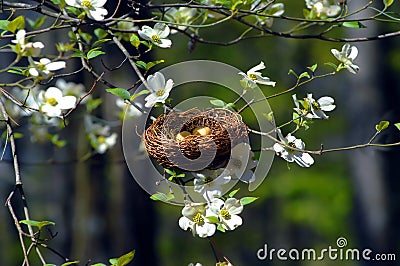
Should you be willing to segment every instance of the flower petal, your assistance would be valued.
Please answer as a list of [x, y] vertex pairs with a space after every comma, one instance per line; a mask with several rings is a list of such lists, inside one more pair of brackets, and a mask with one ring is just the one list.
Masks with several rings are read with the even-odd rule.
[[160, 39], [160, 43], [155, 42], [154, 44], [162, 48], [170, 48], [172, 44], [172, 41], [168, 39]]
[[248, 74], [254, 73], [255, 72], [259, 70], [265, 69], [265, 65], [263, 61], [262, 60], [259, 64], [250, 69], [247, 73]]
[[170, 30], [168, 26], [164, 23], [156, 23], [154, 26], [154, 31], [155, 31], [157, 36], [158, 36], [162, 39], [167, 37], [170, 33]]
[[87, 14], [89, 17], [97, 21], [105, 20], [104, 19], [104, 18], [108, 13], [108, 12], [105, 8], [99, 7], [97, 8], [94, 9], [96, 10], [89, 10]]
[[58, 101], [60, 101], [61, 100], [63, 96], [61, 90], [56, 87], [49, 87], [46, 91], [44, 95], [45, 99], [54, 98]]
[[44, 65], [46, 65], [46, 69], [49, 71], [53, 71], [65, 68], [66, 66], [66, 62], [62, 61], [54, 61], [56, 62], [51, 62], [47, 64]]
[[48, 104], [43, 104], [45, 105], [41, 106], [40, 110], [44, 113], [50, 117], [59, 117], [61, 114], [61, 110], [58, 108], [54, 106], [52, 106]]
[[70, 109], [75, 107], [76, 103], [77, 100], [75, 96], [63, 96], [59, 101], [57, 106], [61, 109]]

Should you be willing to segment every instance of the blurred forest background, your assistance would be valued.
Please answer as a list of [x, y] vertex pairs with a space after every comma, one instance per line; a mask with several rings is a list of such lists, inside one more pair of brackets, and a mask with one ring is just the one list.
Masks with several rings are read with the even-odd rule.
[[[77, 160], [86, 152], [89, 146], [83, 133], [82, 112], [73, 113], [70, 124], [60, 135], [68, 139], [68, 145], [61, 149], [48, 144], [32, 144], [29, 140], [28, 124], [16, 129], [27, 137], [18, 141], [17, 145], [27, 199], [30, 206], [32, 219], [53, 221], [57, 224], [52, 230], [59, 234], [48, 244], [66, 256], [80, 261], [105, 262], [136, 248], [136, 256], [132, 265], [177, 266], [199, 261], [205, 266], [215, 263], [207, 240], [194, 237], [178, 227], [181, 208], [150, 200], [148, 195], [136, 184], [126, 166], [120, 145], [104, 155], [97, 155], [82, 163]], [[370, 248], [375, 252], [396, 253], [400, 261], [400, 177], [398, 166], [400, 155], [400, 148], [375, 149], [370, 148], [344, 152], [330, 153], [314, 157], [316, 162], [310, 169], [304, 169], [292, 164], [289, 170], [286, 162], [277, 157], [265, 181], [252, 195], [261, 198], [243, 210], [244, 224], [234, 232], [215, 235], [214, 239], [218, 248], [236, 265], [338, 265], [338, 261], [259, 261], [255, 253], [266, 244], [271, 248], [325, 248], [336, 245], [336, 238], [346, 237], [349, 248]], [[360, 53], [355, 62], [361, 67], [357, 76], [344, 71], [337, 75], [312, 82], [296, 91], [299, 98], [311, 91], [316, 98], [327, 95], [334, 97], [337, 108], [331, 113], [329, 121], [316, 121], [309, 131], [299, 134], [310, 149], [319, 149], [322, 142], [326, 148], [358, 144], [368, 141], [375, 131], [374, 125], [382, 119], [400, 123], [400, 37], [380, 41], [356, 43]], [[245, 70], [263, 60], [266, 64], [265, 75], [277, 82], [277, 86], [263, 89], [267, 95], [286, 89], [295, 83], [294, 76], [287, 74], [290, 68], [299, 73], [315, 63], [319, 64], [320, 71], [331, 71], [322, 63], [336, 60], [330, 52], [331, 48], [341, 49], [342, 43], [330, 43], [312, 39], [300, 40], [271, 37], [247, 40], [228, 47], [198, 44], [190, 54], [188, 50], [188, 38], [177, 34], [172, 36], [173, 45], [171, 49], [155, 49], [154, 59], [166, 59], [159, 68], [187, 60], [203, 59], [220, 61]], [[6, 207], [0, 209], [0, 265], [21, 265], [22, 254], [16, 229]], [[222, 41], [235, 38], [245, 29], [233, 22], [226, 22], [204, 32], [203, 38]], [[106, 100], [97, 114], [110, 121], [114, 131], [120, 131], [114, 95], [108, 95], [100, 84], [93, 93], [102, 95]], [[278, 124], [291, 120], [293, 102], [290, 94], [269, 101]], [[0, 165], [0, 196], [3, 203], [13, 187], [13, 170], [9, 153]], [[342, 29], [343, 36], [372, 35], [398, 28], [397, 24], [367, 23], [367, 28], [359, 30]], [[125, 70], [105, 74], [120, 87], [129, 87], [134, 81], [132, 71], [126, 64]], [[285, 13], [301, 17], [305, 1], [281, 1], [285, 6]], [[110, 47], [104, 60], [106, 64], [117, 65], [123, 57], [115, 47]], [[178, 87], [172, 91], [173, 104], [192, 96], [191, 91]], [[378, 139], [383, 142], [399, 141], [400, 133], [388, 128]], [[89, 76], [73, 76], [70, 81], [81, 82], [90, 87], [94, 80]], [[42, 42], [56, 42], [66, 34], [60, 31], [50, 34]], [[286, 21], [274, 19], [276, 29], [287, 29]], [[340, 261], [341, 265], [368, 265], [362, 261]], [[52, 263], [61, 264], [59, 258], [45, 251]], [[207, 96], [208, 84], [201, 84], [202, 92]], [[352, 0], [349, 4], [354, 7], [364, 2]], [[399, 11], [400, 5], [397, 1], [391, 9]], [[222, 91], [219, 98], [228, 101]], [[240, 193], [246, 194], [245, 185]]]

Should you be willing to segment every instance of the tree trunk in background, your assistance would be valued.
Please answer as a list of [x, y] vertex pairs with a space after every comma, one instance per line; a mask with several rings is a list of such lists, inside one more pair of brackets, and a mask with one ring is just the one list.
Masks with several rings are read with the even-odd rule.
[[[383, 156], [383, 153], [377, 149], [371, 148], [353, 151], [348, 154], [354, 186], [355, 198], [355, 222], [359, 240], [360, 247], [366, 247], [370, 248], [376, 252], [388, 250], [388, 243], [389, 233], [388, 229], [389, 223], [388, 191], [385, 183], [389, 176], [384, 170], [385, 161], [387, 158]], [[349, 80], [348, 98], [347, 109], [348, 109], [350, 144], [354, 144], [367, 142], [375, 132], [374, 125], [382, 120], [386, 120], [389, 118], [383, 116], [384, 112], [383, 107], [387, 98], [383, 95], [382, 80], [379, 63], [384, 50], [379, 47], [383, 44], [379, 42], [365, 42], [356, 44], [359, 50], [359, 56], [355, 61], [360, 67], [360, 72]], [[378, 31], [374, 25], [368, 25], [368, 29], [363, 29], [362, 35], [372, 36], [376, 35]], [[356, 1], [351, 2], [354, 6], [355, 10], [363, 4]], [[358, 37], [354, 33], [352, 37]]]

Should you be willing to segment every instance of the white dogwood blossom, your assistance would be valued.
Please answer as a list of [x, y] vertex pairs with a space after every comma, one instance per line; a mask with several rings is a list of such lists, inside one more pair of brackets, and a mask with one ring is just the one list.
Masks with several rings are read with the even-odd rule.
[[99, 21], [103, 20], [104, 18], [108, 13], [108, 12], [103, 6], [106, 4], [107, 0], [65, 0], [66, 4], [77, 8], [82, 8], [85, 12], [89, 18]]
[[212, 212], [217, 215], [220, 222], [222, 226], [225, 230], [235, 230], [238, 226], [242, 225], [242, 219], [239, 215], [243, 210], [243, 206], [240, 201], [234, 198], [229, 198], [224, 201], [218, 198], [216, 198], [211, 201], [209, 205]]
[[96, 151], [96, 152], [100, 154], [104, 154], [107, 150], [113, 147], [116, 143], [117, 137], [117, 133], [110, 133], [110, 126], [106, 125], [102, 125], [98, 123], [94, 123], [89, 116], [86, 116], [84, 120], [86, 132], [88, 133], [88, 137], [91, 145]]
[[207, 206], [202, 203], [190, 203], [183, 208], [182, 213], [183, 216], [179, 219], [179, 226], [184, 230], [188, 230], [189, 228], [192, 232], [193, 236], [198, 235], [203, 238], [211, 236], [215, 233], [216, 229], [216, 225], [212, 223], [206, 218], [209, 214], [208, 206]]
[[312, 17], [320, 18], [333, 17], [337, 16], [340, 12], [341, 10], [340, 6], [339, 6], [335, 4], [331, 4], [329, 0], [305, 0], [307, 8], [310, 9], [313, 15]]
[[289, 162], [295, 162], [302, 167], [310, 167], [314, 163], [314, 159], [308, 153], [301, 151], [305, 149], [305, 145], [303, 141], [293, 136], [289, 133], [285, 138], [279, 129], [277, 131], [280, 140], [284, 144], [279, 143], [275, 143], [273, 147], [277, 155]]
[[77, 100], [75, 96], [64, 96], [62, 92], [59, 88], [55, 87], [50, 87], [45, 91], [41, 91], [38, 96], [38, 98], [40, 105], [40, 111], [44, 113], [50, 117], [60, 117], [63, 110], [67, 110], [75, 107]]
[[337, 107], [334, 104], [334, 99], [328, 96], [324, 96], [315, 101], [312, 94], [310, 92], [304, 100], [298, 100], [296, 94], [292, 95], [294, 102], [296, 107], [294, 109], [299, 115], [304, 117], [307, 119], [327, 119], [330, 117], [324, 113], [333, 110]]
[[339, 51], [335, 49], [331, 49], [332, 54], [341, 62], [348, 71], [354, 74], [355, 74], [359, 71], [359, 67], [355, 64], [353, 62], [357, 56], [358, 55], [358, 51], [357, 47], [356, 47], [346, 43], [347, 44], [344, 44], [341, 51], [339, 53]]
[[16, 39], [11, 41], [11, 42], [16, 44], [16, 49], [15, 49], [17, 53], [23, 56], [30, 56], [37, 57], [40, 53], [42, 48], [44, 48], [44, 44], [41, 42], [27, 42], [26, 39], [26, 32], [23, 28], [16, 33]]
[[214, 198], [222, 196], [222, 186], [230, 182], [231, 178], [224, 169], [210, 170], [207, 169], [200, 172], [194, 172], [193, 174], [195, 178], [194, 181], [194, 191], [195, 191], [203, 195], [204, 198], [208, 201]]
[[[190, 24], [194, 18], [197, 12], [197, 9], [193, 8], [183, 7], [176, 8], [174, 7], [170, 7], [165, 13], [166, 18], [170, 21], [182, 25], [177, 25], [178, 29], [183, 30], [184, 30], [188, 27], [187, 26], [185, 26]], [[172, 29], [170, 34], [174, 34], [177, 33], [177, 30]]]
[[139, 36], [144, 39], [149, 41], [158, 46], [162, 48], [170, 48], [172, 44], [172, 41], [168, 39], [167, 38], [170, 33], [170, 28], [164, 23], [156, 23], [152, 29], [151, 27], [146, 25], [142, 27], [142, 29], [138, 31]]
[[271, 81], [268, 77], [264, 77], [261, 72], [258, 71], [266, 68], [264, 62], [261, 61], [260, 64], [257, 65], [252, 68], [245, 73], [243, 72], [239, 72], [239, 74], [243, 76], [242, 82], [244, 83], [244, 87], [250, 88], [254, 88], [258, 85], [256, 83], [264, 85], [275, 86], [276, 82]]
[[38, 61], [40, 62], [34, 61], [31, 57], [27, 57], [30, 64], [29, 69], [30, 76], [31, 75], [37, 77], [41, 76], [45, 77], [49, 76], [52, 71], [54, 71], [62, 69], [66, 67], [66, 63], [63, 61], [56, 61], [52, 62], [50, 59], [46, 58], [42, 58]]
[[146, 102], [145, 107], [150, 107], [154, 106], [157, 102], [161, 103], [165, 103], [165, 101], [168, 97], [170, 92], [172, 89], [174, 84], [172, 78], [165, 82], [165, 78], [163, 74], [159, 72], [157, 72], [153, 75], [149, 75], [147, 78], [147, 83], [149, 87], [150, 93], [145, 99]]

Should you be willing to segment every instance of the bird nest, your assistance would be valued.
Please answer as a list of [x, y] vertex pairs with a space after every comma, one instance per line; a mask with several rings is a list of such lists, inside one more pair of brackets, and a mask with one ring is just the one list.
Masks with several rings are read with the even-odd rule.
[[[246, 125], [238, 114], [225, 109], [212, 109], [204, 111], [200, 111], [197, 109], [193, 109], [183, 112], [171, 112], [167, 114], [160, 115], [145, 131], [143, 135], [143, 141], [150, 156], [154, 158], [159, 164], [165, 168], [169, 168], [176, 167], [184, 170], [195, 171], [207, 168], [212, 169], [216, 169], [225, 166], [230, 156], [231, 147], [243, 142], [247, 142], [247, 136], [248, 130]], [[201, 135], [189, 134], [200, 128], [206, 128], [206, 134]], [[177, 137], [185, 132], [188, 136]]]

